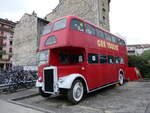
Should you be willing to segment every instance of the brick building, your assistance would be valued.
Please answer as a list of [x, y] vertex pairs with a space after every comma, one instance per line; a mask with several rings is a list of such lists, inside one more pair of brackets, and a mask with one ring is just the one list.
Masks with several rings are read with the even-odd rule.
[[14, 28], [16, 24], [15, 22], [9, 21], [10, 20], [0, 18], [0, 69], [9, 69], [7, 68], [11, 67], [12, 63], [11, 61], [12, 55], [12, 50], [13, 38]]

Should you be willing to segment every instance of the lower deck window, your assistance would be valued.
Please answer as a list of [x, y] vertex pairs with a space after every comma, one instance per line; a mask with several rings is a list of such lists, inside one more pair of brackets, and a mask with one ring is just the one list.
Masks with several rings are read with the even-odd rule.
[[124, 64], [124, 58], [122, 57], [120, 57], [120, 64]]
[[59, 59], [61, 64], [71, 64], [82, 63], [84, 61], [83, 54], [70, 54], [63, 52], [65, 53], [60, 53], [59, 55]]
[[100, 63], [102, 64], [106, 64], [107, 62], [107, 56], [105, 55], [100, 55]]
[[98, 55], [96, 54], [88, 54], [88, 63], [93, 64], [94, 63], [98, 63]]
[[110, 64], [114, 64], [114, 57], [112, 56], [108, 56], [108, 63]]
[[124, 58], [122, 57], [115, 57], [115, 63], [118, 64], [124, 64]]

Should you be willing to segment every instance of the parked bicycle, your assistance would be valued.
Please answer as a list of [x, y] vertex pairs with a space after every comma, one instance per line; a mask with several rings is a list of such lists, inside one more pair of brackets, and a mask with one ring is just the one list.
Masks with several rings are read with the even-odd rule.
[[26, 71], [20, 68], [18, 69], [10, 69], [6, 71], [7, 70], [2, 71], [1, 69], [0, 74], [0, 90], [6, 92], [14, 92], [18, 90], [19, 89], [26, 88], [30, 88], [34, 86], [35, 84], [35, 80], [36, 82], [37, 76], [36, 71]]

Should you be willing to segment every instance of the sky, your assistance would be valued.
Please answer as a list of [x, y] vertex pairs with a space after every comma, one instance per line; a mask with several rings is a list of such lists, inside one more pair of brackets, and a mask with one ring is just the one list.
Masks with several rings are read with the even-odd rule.
[[[110, 9], [110, 29], [112, 33], [122, 36], [127, 42], [127, 44], [150, 44], [150, 27], [150, 12], [149, 14], [150, 8], [150, 0], [111, 0]], [[24, 13], [28, 13], [31, 14], [34, 10], [37, 14], [39, 18], [40, 17], [43, 18], [46, 14], [50, 13], [57, 5], [59, 1], [60, 0], [0, 0], [1, 7], [0, 8], [0, 18], [6, 18], [13, 21], [19, 21], [21, 17], [22, 17]]]

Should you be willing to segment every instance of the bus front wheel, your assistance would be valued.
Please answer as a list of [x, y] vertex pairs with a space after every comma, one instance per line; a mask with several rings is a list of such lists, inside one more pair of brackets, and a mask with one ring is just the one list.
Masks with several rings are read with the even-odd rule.
[[73, 104], [77, 104], [82, 100], [84, 93], [84, 88], [83, 83], [79, 80], [78, 79], [74, 81], [71, 87], [72, 88], [68, 90], [67, 95], [69, 101]]
[[39, 86], [39, 94], [43, 97], [50, 97], [51, 95], [52, 94], [44, 93], [41, 86], [40, 88]]

